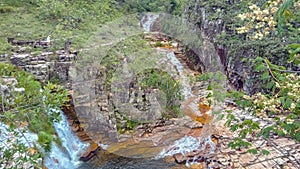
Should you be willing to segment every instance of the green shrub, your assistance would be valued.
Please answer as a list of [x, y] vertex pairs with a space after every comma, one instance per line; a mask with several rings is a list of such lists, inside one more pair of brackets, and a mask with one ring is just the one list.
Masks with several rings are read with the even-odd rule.
[[[13, 93], [13, 101], [8, 102], [4, 102], [4, 110], [0, 111], [0, 113], [5, 118], [1, 118], [2, 122], [9, 124], [11, 129], [19, 128], [22, 123], [26, 123], [24, 131], [28, 130], [34, 133], [38, 133], [38, 141], [43, 148], [43, 152], [44, 150], [49, 151], [51, 146], [52, 141], [60, 142], [58, 138], [54, 139], [55, 130], [52, 122], [60, 120], [59, 113], [49, 113], [49, 110], [52, 109], [60, 110], [62, 106], [66, 104], [68, 100], [68, 93], [63, 87], [49, 83], [43, 86], [36, 80], [35, 80], [34, 76], [10, 64], [0, 63], [0, 77], [6, 76], [16, 78], [18, 83], [17, 87], [26, 89], [24, 93]], [[7, 154], [15, 154], [24, 149], [19, 149], [20, 144], [16, 144], [15, 147], [10, 148], [10, 152], [7, 152]], [[24, 160], [23, 162], [34, 161], [32, 158], [37, 158], [36, 154], [34, 154], [29, 158]], [[6, 161], [12, 160], [15, 158], [8, 156], [3, 157]], [[0, 163], [2, 162], [0, 159]]]
[[15, 9], [13, 7], [9, 6], [0, 6], [0, 13], [9, 13], [14, 12]]
[[165, 94], [166, 98], [166, 108], [165, 113], [162, 115], [167, 118], [177, 117], [181, 116], [180, 104], [179, 100], [180, 100], [184, 99], [181, 93], [182, 87], [180, 83], [174, 79], [166, 72], [154, 69], [150, 69], [138, 75], [138, 81], [137, 83], [145, 90], [149, 88], [159, 89], [160, 90]]
[[161, 41], [157, 41], [154, 45], [156, 47], [163, 47], [164, 46]]

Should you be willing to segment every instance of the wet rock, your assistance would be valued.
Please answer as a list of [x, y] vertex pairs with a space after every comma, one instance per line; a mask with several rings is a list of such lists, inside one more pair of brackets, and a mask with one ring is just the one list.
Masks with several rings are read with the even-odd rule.
[[185, 163], [187, 159], [186, 156], [182, 155], [184, 154], [179, 153], [174, 155], [173, 154], [174, 160], [175, 158], [176, 163], [180, 164], [184, 164]]
[[88, 161], [92, 158], [96, 156], [97, 156], [98, 151], [102, 149], [101, 148], [98, 144], [94, 143], [92, 143], [86, 151], [86, 152], [82, 154], [79, 160], [84, 161], [84, 162]]
[[192, 122], [188, 122], [184, 125], [187, 127], [191, 129], [202, 128], [203, 126], [204, 125], [200, 122], [196, 121], [190, 121]]

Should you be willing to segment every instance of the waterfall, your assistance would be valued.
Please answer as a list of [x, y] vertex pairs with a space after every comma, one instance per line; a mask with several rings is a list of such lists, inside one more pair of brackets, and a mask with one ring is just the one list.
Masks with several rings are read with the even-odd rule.
[[[174, 142], [174, 144], [163, 150], [155, 157], [156, 159], [163, 158], [167, 156], [172, 156], [176, 154], [181, 154], [185, 156], [188, 152], [189, 153], [197, 151], [203, 157], [214, 153], [215, 149], [215, 144], [212, 140], [211, 138], [211, 134], [209, 131], [205, 131], [205, 134], [201, 134], [199, 137], [185, 136], [182, 138]], [[195, 97], [195, 96], [192, 92], [189, 79], [187, 76], [189, 72], [185, 72], [184, 67], [180, 61], [178, 59], [173, 51], [168, 51], [167, 53], [167, 57], [173, 66], [174, 65], [178, 73], [178, 77], [175, 78], [179, 79], [183, 87], [182, 90], [183, 96], [184, 94], [184, 99], [187, 100], [190, 98]], [[199, 111], [198, 109], [198, 103], [191, 102], [189, 105], [186, 105], [194, 111]], [[186, 166], [189, 166], [194, 163], [197, 163], [198, 155], [196, 155], [193, 160], [187, 160], [186, 162]], [[208, 128], [211, 126], [207, 126]], [[208, 148], [209, 146], [209, 150], [208, 152]]]
[[81, 162], [79, 161], [79, 157], [88, 146], [88, 144], [84, 143], [82, 143], [79, 139], [71, 130], [66, 117], [64, 116], [62, 111], [60, 111], [61, 116], [61, 120], [58, 122], [54, 122], [54, 126], [57, 133], [62, 143], [62, 147], [59, 147], [56, 143], [52, 143], [51, 151], [48, 155], [45, 160], [45, 166], [49, 168], [50, 169], [68, 169], [72, 168], [73, 169], [78, 167]]
[[191, 88], [189, 83], [191, 82], [189, 81], [188, 77], [186, 77], [183, 73], [184, 68], [180, 61], [177, 59], [174, 52], [169, 52], [168, 54], [167, 52], [167, 57], [170, 61], [176, 68], [179, 74], [182, 86], [183, 86], [182, 92], [184, 96], [185, 100], [186, 99], [193, 96]]
[[[72, 168], [73, 169], [79, 167], [80, 162], [79, 157], [82, 153], [89, 145], [85, 143], [82, 143], [76, 135], [72, 132], [70, 128], [66, 117], [64, 116], [62, 111], [58, 110], [60, 112], [61, 120], [58, 122], [54, 122], [54, 126], [57, 133], [63, 145], [60, 146], [53, 142], [50, 152], [46, 154], [44, 165], [49, 169], [68, 169]], [[8, 126], [0, 122], [0, 149], [2, 150], [0, 153], [0, 157], [2, 156], [4, 151], [12, 146], [12, 143], [16, 142], [22, 143], [28, 147], [32, 147], [33, 143], [37, 143], [38, 138], [37, 134], [28, 132], [23, 133], [22, 137], [20, 129], [16, 129], [13, 131], [9, 131]], [[17, 137], [16, 137], [15, 133], [19, 133]], [[55, 111], [54, 109], [49, 111]], [[12, 140], [13, 142], [8, 141]], [[0, 167], [1, 169], [1, 164]]]
[[146, 14], [141, 21], [141, 24], [144, 30], [148, 31], [146, 32], [151, 32], [151, 27], [156, 19], [159, 17], [158, 14]]

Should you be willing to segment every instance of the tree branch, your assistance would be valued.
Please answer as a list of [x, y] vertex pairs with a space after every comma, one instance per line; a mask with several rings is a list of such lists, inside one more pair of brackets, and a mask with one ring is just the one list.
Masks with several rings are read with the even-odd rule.
[[279, 82], [279, 80], [273, 75], [272, 71], [267, 62], [265, 58], [264, 61], [267, 66], [267, 68], [273, 79], [277, 82]]
[[287, 70], [283, 70], [276, 68], [271, 68], [274, 70], [280, 71], [280, 72], [293, 73], [300, 73], [300, 71]]

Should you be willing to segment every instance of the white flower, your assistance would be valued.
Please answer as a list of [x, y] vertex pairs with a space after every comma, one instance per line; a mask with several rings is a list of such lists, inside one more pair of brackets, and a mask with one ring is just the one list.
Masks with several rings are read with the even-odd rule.
[[291, 103], [291, 109], [295, 109], [296, 105], [293, 103]]

